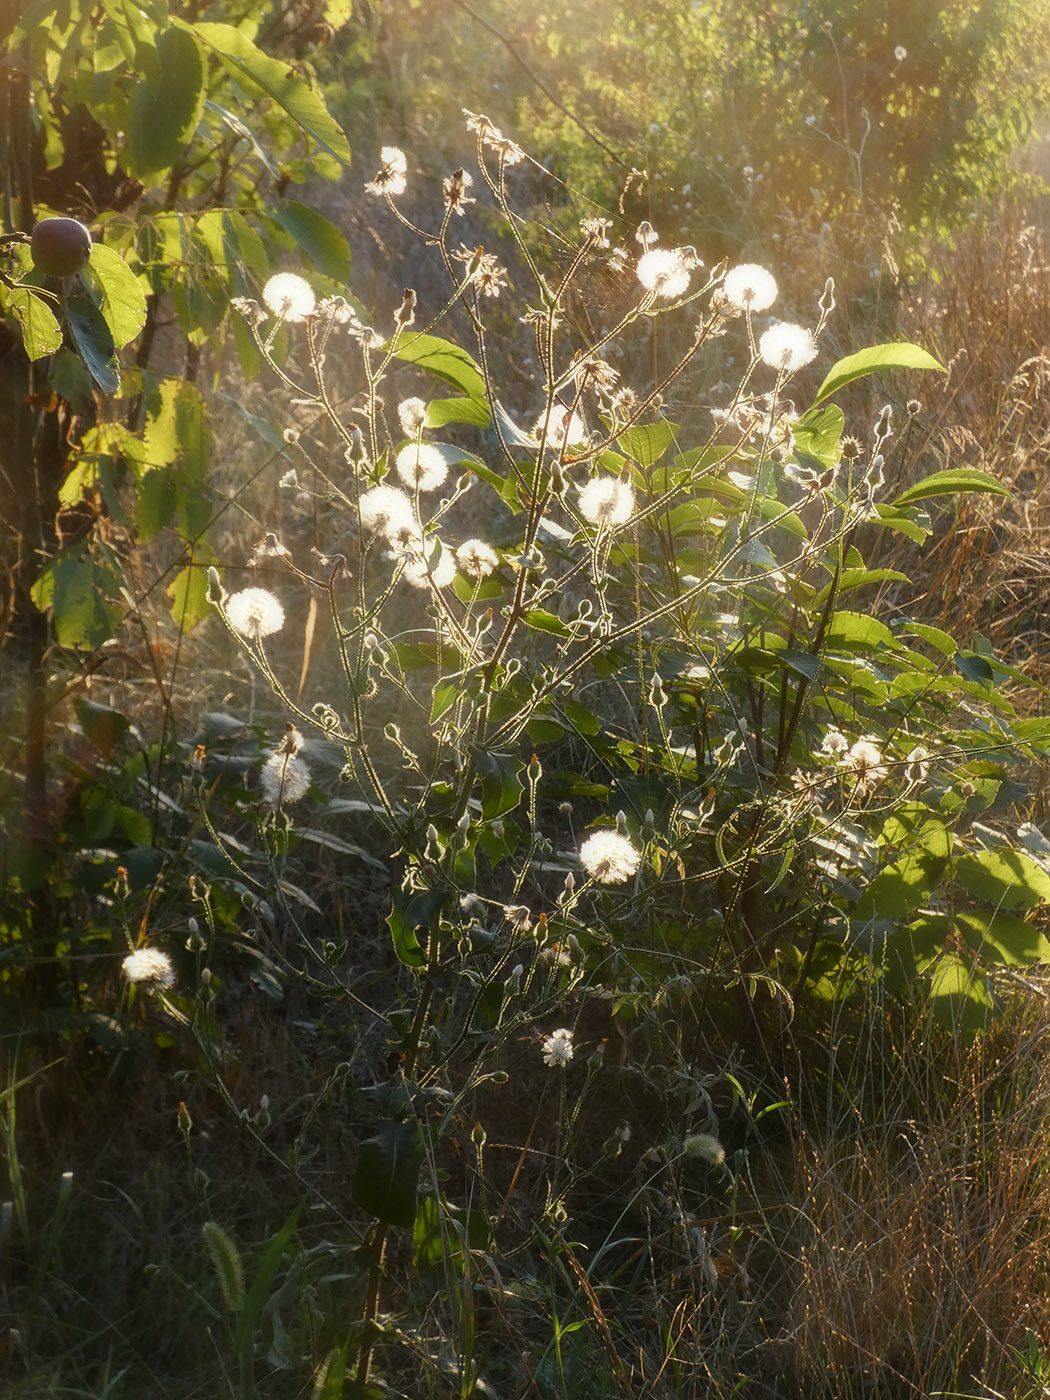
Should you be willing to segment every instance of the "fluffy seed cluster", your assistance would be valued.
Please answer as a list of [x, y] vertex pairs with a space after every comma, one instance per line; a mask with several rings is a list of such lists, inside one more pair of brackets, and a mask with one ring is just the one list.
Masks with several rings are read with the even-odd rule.
[[265, 802], [274, 809], [300, 800], [308, 790], [311, 780], [309, 767], [297, 752], [282, 745], [266, 762], [260, 772], [260, 791]]
[[124, 958], [122, 965], [123, 972], [128, 981], [134, 984], [146, 983], [170, 988], [174, 985], [175, 977], [174, 969], [170, 958], [165, 952], [149, 947], [145, 947], [137, 950]]
[[404, 193], [407, 183], [407, 160], [404, 154], [399, 148], [392, 146], [383, 146], [380, 153], [381, 166], [373, 181], [366, 183], [364, 187], [367, 193], [381, 196], [385, 195], [394, 196]]
[[622, 884], [636, 873], [641, 863], [641, 856], [628, 839], [613, 831], [600, 831], [586, 839], [580, 848], [579, 857], [585, 873], [600, 884]]
[[281, 273], [270, 278], [263, 288], [263, 300], [273, 314], [288, 322], [300, 322], [312, 316], [316, 309], [316, 299], [313, 289], [302, 277], [292, 273]]
[[417, 526], [412, 504], [407, 495], [398, 488], [380, 485], [364, 493], [359, 500], [360, 515], [363, 529], [370, 534], [378, 534], [393, 541], [416, 532]]
[[427, 414], [427, 407], [424, 401], [417, 397], [410, 397], [400, 402], [397, 409], [399, 422], [404, 433], [408, 436], [416, 436], [426, 424]]
[[588, 441], [588, 433], [585, 422], [578, 413], [556, 403], [548, 416], [542, 413], [535, 422], [533, 433], [538, 440], [542, 438], [546, 428], [546, 441], [548, 446], [560, 450], [581, 446]]
[[635, 501], [631, 486], [614, 477], [600, 477], [590, 481], [581, 489], [579, 497], [579, 508], [585, 519], [604, 528], [611, 528], [625, 523], [633, 515]]
[[549, 1068], [565, 1068], [574, 1056], [573, 1032], [565, 1028], [559, 1028], [546, 1038], [542, 1045], [543, 1061]]
[[444, 548], [435, 562], [433, 558], [435, 539], [431, 539], [424, 541], [416, 540], [411, 543], [403, 574], [404, 579], [412, 586], [421, 589], [430, 587], [441, 588], [446, 587], [452, 583], [456, 572], [455, 556]]
[[841, 760], [843, 764], [851, 770], [855, 776], [858, 787], [863, 790], [875, 785], [886, 776], [886, 770], [881, 749], [870, 736], [865, 736], [855, 742]]
[[428, 491], [436, 489], [444, 483], [448, 474], [448, 465], [440, 449], [429, 444], [415, 442], [407, 445], [398, 452], [396, 460], [397, 472], [408, 488]]
[[284, 610], [277, 598], [267, 590], [251, 586], [232, 595], [227, 600], [225, 606], [227, 620], [235, 631], [249, 640], [257, 641], [280, 630], [285, 622]]
[[719, 1140], [711, 1134], [702, 1133], [688, 1136], [683, 1143], [683, 1155], [689, 1159], [713, 1166], [722, 1164], [725, 1160], [725, 1149]]
[[490, 576], [499, 565], [499, 556], [487, 543], [480, 539], [474, 538], [463, 542], [456, 551], [455, 557], [456, 563], [461, 572], [472, 577], [481, 579]]
[[645, 290], [661, 298], [670, 299], [682, 296], [688, 290], [690, 279], [690, 263], [681, 249], [667, 249], [651, 248], [639, 258], [636, 271], [638, 279]]
[[727, 302], [735, 309], [756, 313], [767, 309], [775, 300], [778, 294], [777, 282], [766, 269], [757, 264], [742, 264], [731, 269], [724, 279], [722, 290]]
[[804, 327], [790, 322], [779, 322], [766, 331], [759, 340], [759, 356], [764, 363], [782, 373], [793, 373], [811, 362], [817, 355], [817, 343], [811, 331]]

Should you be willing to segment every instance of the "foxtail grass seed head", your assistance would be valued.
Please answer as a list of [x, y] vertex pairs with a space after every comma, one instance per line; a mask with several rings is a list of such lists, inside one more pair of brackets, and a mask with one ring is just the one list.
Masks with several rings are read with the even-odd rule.
[[734, 309], [756, 313], [766, 310], [777, 299], [778, 289], [775, 279], [765, 268], [755, 264], [742, 264], [733, 268], [727, 273], [722, 285], [722, 291], [726, 301]]
[[565, 1068], [574, 1057], [573, 1032], [565, 1028], [556, 1029], [543, 1043], [542, 1050], [544, 1063], [551, 1068]]
[[281, 273], [270, 278], [263, 288], [263, 298], [267, 306], [274, 315], [287, 322], [301, 322], [313, 315], [316, 308], [316, 298], [313, 289], [302, 277], [292, 273]]
[[171, 958], [161, 950], [149, 947], [144, 947], [133, 952], [123, 959], [122, 970], [128, 981], [134, 984], [148, 984], [169, 988], [174, 985], [175, 975]]
[[669, 300], [680, 297], [687, 292], [690, 281], [690, 264], [682, 249], [661, 249], [653, 248], [643, 254], [638, 262], [636, 271], [638, 279], [644, 289], [657, 297]]
[[380, 485], [370, 489], [361, 496], [359, 506], [362, 526], [367, 533], [380, 535], [392, 541], [417, 533], [418, 528], [411, 500], [399, 488]]
[[689, 1136], [683, 1141], [683, 1154], [686, 1159], [712, 1166], [722, 1165], [725, 1160], [725, 1150], [721, 1142], [711, 1134], [702, 1133]]
[[499, 565], [499, 558], [495, 550], [481, 539], [473, 538], [462, 543], [456, 551], [455, 558], [456, 564], [460, 571], [466, 575], [478, 579], [484, 579], [493, 573]]
[[811, 331], [804, 327], [790, 322], [779, 322], [766, 331], [759, 340], [759, 356], [763, 363], [785, 374], [793, 373], [811, 362], [817, 355], [817, 343]]
[[274, 808], [299, 801], [308, 791], [311, 780], [309, 766], [294, 752], [282, 748], [277, 749], [266, 762], [260, 772], [260, 791], [264, 800], [270, 807]]
[[444, 483], [448, 475], [448, 465], [440, 449], [428, 444], [415, 442], [406, 446], [397, 453], [396, 468], [402, 481], [412, 490], [429, 491], [436, 489]]
[[283, 607], [275, 596], [267, 590], [251, 586], [232, 595], [226, 601], [226, 617], [231, 627], [239, 634], [251, 641], [257, 641], [278, 631], [283, 627], [285, 619]]
[[366, 192], [378, 196], [395, 196], [403, 194], [407, 185], [407, 160], [403, 152], [395, 146], [383, 146], [380, 153], [381, 166], [373, 180], [364, 186]]
[[599, 884], [622, 884], [637, 873], [642, 857], [628, 839], [614, 831], [600, 831], [585, 840], [580, 848], [579, 857], [585, 873]]
[[415, 437], [426, 426], [427, 414], [427, 407], [424, 401], [417, 397], [410, 397], [400, 402], [397, 411], [400, 425], [406, 436]]
[[602, 528], [609, 529], [623, 524], [630, 519], [634, 511], [635, 502], [633, 490], [629, 485], [615, 477], [592, 478], [581, 490], [579, 496], [579, 510], [586, 520]]

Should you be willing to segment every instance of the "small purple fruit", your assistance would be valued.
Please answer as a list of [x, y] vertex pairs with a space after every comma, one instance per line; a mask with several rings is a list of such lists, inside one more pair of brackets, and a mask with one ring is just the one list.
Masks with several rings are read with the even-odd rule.
[[76, 220], [65, 216], [43, 219], [34, 228], [31, 239], [31, 251], [34, 267], [47, 276], [63, 277], [75, 275], [88, 263], [92, 242], [88, 227]]

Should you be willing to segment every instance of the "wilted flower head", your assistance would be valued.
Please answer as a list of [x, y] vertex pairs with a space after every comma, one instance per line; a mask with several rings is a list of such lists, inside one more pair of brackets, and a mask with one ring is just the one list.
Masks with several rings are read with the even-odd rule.
[[652, 248], [639, 259], [636, 270], [638, 279], [645, 290], [660, 298], [671, 299], [681, 296], [688, 290], [691, 266], [696, 266], [695, 253], [691, 263], [683, 249], [664, 249]]
[[917, 745], [906, 755], [906, 762], [905, 777], [908, 782], [913, 784], [924, 782], [927, 778], [929, 771], [930, 752], [925, 746]]
[[513, 165], [524, 159], [524, 151], [502, 133], [500, 129], [485, 115], [473, 113], [464, 107], [463, 113], [467, 118], [467, 128], [477, 134], [481, 143], [494, 151], [506, 165]]
[[479, 294], [492, 298], [497, 298], [501, 290], [508, 285], [507, 271], [493, 254], [485, 253], [481, 247], [469, 248], [464, 244], [452, 255], [458, 260], [466, 264], [469, 278]]
[[316, 307], [316, 299], [313, 289], [302, 277], [292, 273], [281, 273], [270, 278], [263, 288], [263, 298], [267, 306], [273, 314], [288, 322], [303, 321], [314, 314]]
[[462, 217], [465, 211], [465, 206], [475, 202], [474, 198], [468, 196], [467, 192], [473, 185], [472, 175], [459, 168], [452, 175], [443, 179], [443, 193], [449, 211]]
[[599, 393], [610, 393], [615, 389], [620, 377], [619, 371], [598, 355], [581, 355], [574, 363], [572, 369], [572, 376], [576, 383], [582, 386], [592, 386]]
[[689, 1136], [683, 1141], [683, 1154], [686, 1158], [704, 1163], [711, 1166], [721, 1165], [725, 1160], [725, 1149], [719, 1140], [711, 1134], [702, 1133]]
[[479, 579], [487, 577], [495, 571], [499, 564], [499, 558], [496, 552], [486, 543], [480, 539], [472, 538], [462, 543], [457, 550], [455, 557], [457, 566], [463, 573]]
[[641, 856], [628, 839], [612, 831], [600, 831], [587, 838], [580, 848], [579, 857], [585, 872], [599, 884], [622, 884], [637, 872], [641, 862]]
[[839, 758], [849, 749], [849, 740], [837, 729], [831, 728], [825, 734], [820, 747], [820, 753], [828, 757]]
[[369, 534], [379, 534], [392, 540], [414, 533], [417, 529], [415, 514], [408, 496], [398, 488], [382, 485], [370, 489], [361, 496], [359, 506], [362, 525]]
[[779, 295], [776, 281], [766, 269], [757, 264], [742, 264], [733, 268], [727, 273], [722, 285], [722, 292], [727, 302], [736, 309], [757, 312], [767, 309]]
[[260, 774], [260, 791], [267, 804], [274, 808], [299, 801], [307, 792], [311, 779], [309, 767], [298, 755], [298, 748], [288, 748], [282, 743], [262, 767]]
[[135, 984], [150, 983], [166, 987], [172, 987], [176, 978], [170, 957], [160, 950], [144, 946], [123, 958], [122, 970], [128, 981]]
[[855, 775], [858, 788], [863, 790], [878, 783], [886, 774], [882, 751], [871, 736], [865, 736], [855, 742], [841, 760]]
[[373, 181], [366, 183], [364, 187], [366, 192], [377, 195], [393, 196], [402, 194], [406, 189], [407, 160], [404, 154], [399, 148], [392, 146], [384, 146], [380, 151], [381, 163], [380, 168]]
[[407, 436], [416, 436], [426, 424], [427, 414], [427, 406], [423, 400], [417, 397], [410, 397], [400, 402], [397, 411], [401, 427]]
[[782, 373], [791, 373], [803, 367], [814, 359], [817, 353], [817, 343], [811, 331], [797, 324], [786, 322], [779, 322], [766, 331], [759, 340], [759, 356], [764, 363]]
[[634, 508], [634, 495], [631, 486], [611, 475], [590, 480], [580, 491], [579, 500], [580, 511], [587, 520], [605, 528], [621, 525], [631, 518]]
[[226, 601], [225, 608], [227, 621], [234, 630], [249, 640], [256, 641], [280, 630], [285, 620], [284, 610], [276, 597], [264, 588], [251, 587], [231, 595]]
[[531, 927], [531, 913], [527, 906], [520, 905], [508, 906], [504, 908], [504, 916], [515, 932], [527, 932]]
[[397, 471], [403, 482], [411, 488], [426, 491], [434, 490], [443, 484], [448, 474], [448, 465], [440, 449], [429, 444], [414, 442], [401, 449], [396, 458]]
[[592, 247], [599, 249], [609, 249], [610, 241], [607, 235], [611, 220], [603, 217], [581, 219], [580, 226], [580, 232]]
[[574, 1058], [573, 1032], [565, 1028], [556, 1029], [543, 1043], [542, 1048], [544, 1062], [548, 1067], [557, 1068], [565, 1067]]

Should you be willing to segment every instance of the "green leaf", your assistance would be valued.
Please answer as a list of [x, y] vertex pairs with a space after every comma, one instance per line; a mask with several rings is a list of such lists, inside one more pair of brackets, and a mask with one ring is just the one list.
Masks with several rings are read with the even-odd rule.
[[903, 631], [916, 636], [946, 656], [951, 657], [958, 651], [957, 643], [949, 634], [938, 628], [926, 624], [922, 624], [909, 621]]
[[327, 110], [321, 97], [287, 64], [262, 52], [243, 32], [229, 25], [215, 22], [200, 22], [190, 27], [203, 43], [217, 53], [226, 68], [240, 81], [247, 84], [250, 91], [258, 91], [270, 98], [292, 118], [304, 133], [344, 164], [350, 162], [350, 151], [345, 134]]
[[660, 420], [655, 424], [630, 428], [617, 439], [619, 448], [643, 468], [649, 468], [655, 465], [666, 452], [677, 440], [678, 430], [677, 426]]
[[859, 921], [902, 918], [917, 910], [939, 886], [946, 868], [950, 849], [949, 834], [940, 822], [928, 822], [914, 846], [898, 859], [881, 869], [865, 890], [854, 911], [853, 918]]
[[837, 405], [826, 405], [820, 408], [812, 408], [793, 425], [791, 430], [796, 452], [815, 460], [827, 468], [836, 464], [840, 458], [841, 440], [845, 425], [844, 413]]
[[424, 1156], [418, 1126], [413, 1122], [386, 1121], [380, 1124], [376, 1135], [362, 1142], [351, 1181], [351, 1198], [359, 1208], [390, 1225], [413, 1228], [417, 1212], [418, 1179]]
[[955, 468], [934, 473], [913, 484], [900, 493], [893, 502], [893, 506], [901, 506], [932, 497], [966, 493], [983, 493], [1004, 496], [1010, 496], [1010, 490], [989, 473], [975, 468]]
[[468, 353], [455, 344], [434, 336], [402, 329], [391, 341], [391, 346], [396, 357], [408, 363], [416, 364], [456, 387], [471, 398], [485, 402], [485, 382], [480, 368]]
[[1034, 963], [1050, 961], [1050, 940], [1034, 925], [1024, 920], [1002, 913], [966, 912], [955, 915], [955, 921], [969, 946], [979, 953], [984, 961], [1017, 967], [1031, 967]]
[[855, 380], [873, 373], [897, 368], [929, 370], [946, 373], [946, 369], [927, 351], [912, 343], [898, 343], [870, 347], [843, 358], [832, 367], [821, 386], [814, 400], [814, 406]]
[[478, 747], [473, 750], [473, 759], [482, 784], [482, 813], [486, 819], [493, 820], [516, 808], [519, 804], [524, 789], [519, 777], [522, 762], [514, 753], [499, 753]]
[[880, 646], [893, 647], [894, 642], [893, 634], [885, 624], [870, 616], [849, 611], [837, 611], [833, 616], [827, 632], [827, 645], [829, 650], [873, 650]]
[[56, 392], [68, 401], [76, 411], [84, 412], [90, 404], [94, 388], [94, 382], [83, 361], [77, 353], [69, 349], [60, 349], [56, 355], [51, 367], [51, 382]]
[[40, 611], [52, 610], [56, 637], [60, 645], [80, 649], [94, 649], [112, 637], [123, 616], [123, 610], [112, 601], [120, 597], [121, 581], [115, 574], [92, 558], [85, 548], [60, 553], [47, 563], [31, 589], [32, 600]]
[[17, 286], [2, 290], [4, 302], [18, 322], [25, 352], [29, 359], [34, 361], [53, 353], [61, 347], [62, 335], [59, 323], [47, 303], [39, 296], [25, 287]]
[[992, 667], [984, 656], [970, 652], [957, 651], [954, 656], [955, 664], [965, 677], [972, 682], [981, 686], [994, 688], [995, 682], [995, 674]]
[[108, 756], [130, 729], [130, 721], [120, 711], [84, 698], [74, 700], [74, 708], [80, 728], [88, 741], [101, 755]]
[[463, 397], [451, 397], [443, 399], [431, 400], [427, 406], [427, 426], [433, 428], [441, 427], [449, 423], [469, 423], [482, 428], [488, 428], [491, 418], [487, 405], [479, 399]]
[[415, 932], [421, 928], [430, 933], [436, 932], [448, 896], [445, 890], [414, 890], [401, 887], [394, 893], [391, 913], [385, 919], [391, 931], [395, 951], [401, 962], [412, 967], [422, 967], [425, 963], [424, 949]]
[[286, 1251], [294, 1233], [304, 1203], [300, 1202], [285, 1221], [269, 1245], [249, 1290], [238, 1313], [234, 1333], [234, 1342], [238, 1354], [247, 1359], [251, 1357], [254, 1332], [264, 1308], [270, 1298], [272, 1287]]
[[208, 564], [216, 562], [209, 548], [205, 553], [202, 549], [194, 556], [192, 562], [181, 569], [167, 589], [167, 594], [171, 601], [170, 613], [173, 621], [181, 631], [188, 631], [213, 613], [207, 596], [208, 580]]
[[146, 311], [146, 299], [137, 279], [122, 257], [110, 247], [97, 242], [92, 245], [89, 266], [92, 297], [108, 327], [115, 347], [122, 347], [137, 335], [145, 323]]
[[116, 394], [120, 387], [120, 372], [111, 331], [98, 307], [85, 296], [76, 296], [66, 299], [66, 313], [72, 338], [81, 357], [95, 381], [105, 393]]
[[947, 953], [937, 965], [931, 978], [930, 991], [934, 1016], [945, 1029], [966, 1039], [971, 1039], [986, 1028], [994, 1008], [994, 999], [984, 978], [971, 967], [953, 955]]
[[133, 96], [128, 134], [128, 148], [132, 172], [148, 187], [167, 172], [182, 156], [186, 145], [192, 140], [203, 111], [206, 71], [201, 45], [188, 29], [174, 26], [164, 30], [156, 39], [157, 68], [155, 74], [140, 78]]
[[1044, 901], [1050, 901], [1050, 875], [1028, 855], [1023, 852], [1006, 848], [963, 855], [956, 861], [955, 874], [970, 892], [1000, 908], [1010, 909], [1017, 907], [1032, 908]]
[[286, 200], [271, 211], [274, 219], [295, 241], [300, 251], [325, 275], [342, 284], [348, 283], [351, 275], [349, 244], [336, 227], [314, 210], [296, 201]]
[[570, 628], [555, 615], [544, 609], [532, 609], [524, 615], [524, 623], [533, 630], [544, 632], [559, 636], [566, 637], [571, 635]]

